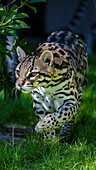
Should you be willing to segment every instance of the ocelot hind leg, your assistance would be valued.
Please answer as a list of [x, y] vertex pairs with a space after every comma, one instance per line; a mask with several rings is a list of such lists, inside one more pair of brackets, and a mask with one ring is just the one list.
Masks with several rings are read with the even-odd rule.
[[70, 121], [63, 124], [61, 130], [60, 135], [60, 139], [65, 141], [69, 141], [71, 135], [73, 124], [74, 124], [75, 116], [74, 116]]

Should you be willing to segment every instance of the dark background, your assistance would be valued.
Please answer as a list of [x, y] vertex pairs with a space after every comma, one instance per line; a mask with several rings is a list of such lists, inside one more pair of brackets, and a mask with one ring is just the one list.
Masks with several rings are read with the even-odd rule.
[[80, 20], [79, 17], [77, 23], [78, 24], [72, 26], [72, 32], [75, 33], [79, 34], [84, 40], [87, 43], [89, 51], [88, 50], [89, 54], [93, 53], [91, 49], [94, 41], [95, 41], [96, 37], [96, 4], [95, 0], [47, 0], [47, 2], [45, 3], [34, 3], [33, 6], [35, 6], [37, 9], [37, 13], [35, 13], [30, 9], [27, 7], [26, 6], [21, 9], [24, 12], [29, 14], [29, 18], [26, 18], [24, 21], [32, 28], [30, 29], [23, 29], [19, 31], [19, 35], [21, 38], [25, 38], [28, 42], [34, 44], [32, 45], [36, 45], [40, 42], [46, 40], [46, 37], [52, 32], [58, 30], [63, 30], [67, 28], [65, 27], [69, 27], [70, 29], [70, 23], [72, 23], [74, 19], [74, 16], [78, 15], [78, 10], [77, 10], [81, 3], [85, 1], [86, 2], [88, 3], [86, 8], [84, 12], [80, 14], [81, 16]]
[[[20, 12], [24, 12], [28, 14], [29, 14], [29, 18], [25, 18], [24, 21], [32, 28], [28, 29], [23, 29], [18, 31], [18, 36], [19, 34], [20, 39], [25, 38], [27, 41], [35, 46], [40, 42], [44, 41], [49, 34], [54, 31], [59, 30], [63, 30], [67, 27], [69, 27], [70, 23], [72, 23], [74, 19], [74, 16], [77, 15], [77, 10], [81, 2], [87, 2], [88, 4], [86, 8], [81, 17], [80, 22], [78, 18], [78, 23], [72, 28], [72, 32], [81, 35], [86, 43], [87, 43], [89, 51], [90, 54], [92, 52], [91, 47], [96, 38], [96, 4], [95, 0], [47, 0], [47, 2], [35, 3], [33, 3], [33, 7], [34, 5], [37, 9], [37, 13], [34, 13], [31, 9], [26, 6], [20, 9]], [[18, 0], [14, 3], [18, 5], [20, 1]], [[6, 0], [1, 2], [4, 4], [6, 4]], [[7, 3], [11, 2], [11, 0], [8, 0]], [[95, 31], [95, 35], [94, 33]]]

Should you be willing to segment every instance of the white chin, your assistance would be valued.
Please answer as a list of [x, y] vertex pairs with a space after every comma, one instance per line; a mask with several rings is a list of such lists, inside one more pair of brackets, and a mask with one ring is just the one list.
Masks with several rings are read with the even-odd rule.
[[15, 85], [16, 89], [21, 90], [21, 88], [20, 87], [16, 85], [16, 87]]
[[32, 90], [28, 91], [30, 90], [25, 90], [21, 89], [22, 92], [25, 93], [30, 93], [31, 91]]

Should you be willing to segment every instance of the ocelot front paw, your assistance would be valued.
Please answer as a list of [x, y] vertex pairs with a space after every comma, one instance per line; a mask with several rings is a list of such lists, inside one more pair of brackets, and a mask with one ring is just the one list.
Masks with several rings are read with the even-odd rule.
[[54, 129], [54, 123], [55, 125], [54, 118], [53, 119], [51, 114], [48, 114], [47, 116], [39, 121], [35, 127], [35, 131], [39, 132], [44, 133], [48, 132]]

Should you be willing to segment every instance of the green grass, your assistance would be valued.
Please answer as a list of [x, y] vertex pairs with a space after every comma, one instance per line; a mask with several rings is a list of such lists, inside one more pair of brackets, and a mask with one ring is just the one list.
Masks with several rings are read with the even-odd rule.
[[[49, 140], [44, 141], [42, 135], [39, 134], [33, 131], [31, 134], [31, 137], [27, 136], [27, 139], [22, 141], [21, 143], [16, 142], [14, 146], [13, 146], [6, 141], [5, 142], [0, 140], [0, 170], [28, 170], [83, 170], [96, 170], [96, 56], [89, 58], [89, 64], [87, 76], [88, 78], [88, 85], [85, 91], [84, 89], [81, 105], [80, 108], [80, 112], [77, 116], [75, 122], [72, 132], [72, 139], [70, 144], [66, 142], [62, 143], [58, 140], [53, 141]], [[22, 94], [19, 98], [13, 101], [9, 100], [8, 104], [4, 105], [3, 102], [3, 92], [0, 96], [0, 125], [3, 125], [7, 123], [14, 123], [29, 126], [35, 126], [37, 121], [34, 112], [32, 108], [32, 99], [30, 95], [26, 95]]]
[[20, 95], [20, 97], [14, 100], [12, 99], [7, 100], [7, 104], [5, 105], [4, 106], [3, 95], [3, 91], [0, 96], [0, 126], [5, 126], [7, 124], [17, 124], [27, 126], [34, 126], [34, 123], [35, 125], [37, 121], [36, 120], [35, 114], [32, 105], [33, 107], [32, 98], [30, 94], [26, 94], [26, 95], [22, 93], [22, 95]]

